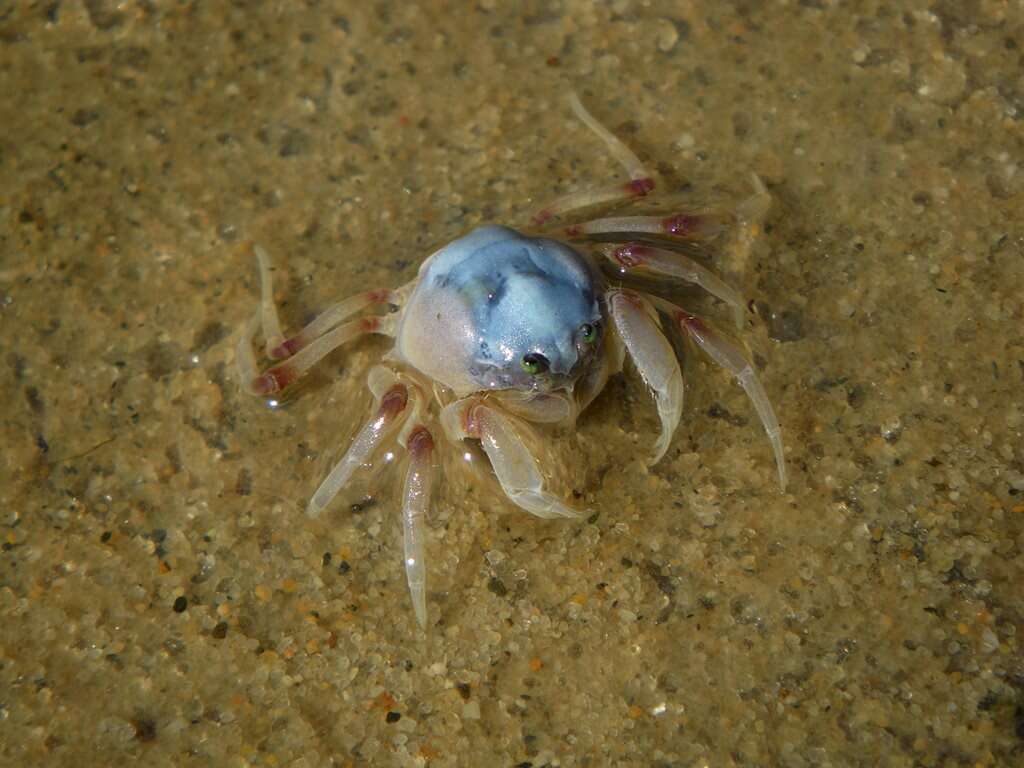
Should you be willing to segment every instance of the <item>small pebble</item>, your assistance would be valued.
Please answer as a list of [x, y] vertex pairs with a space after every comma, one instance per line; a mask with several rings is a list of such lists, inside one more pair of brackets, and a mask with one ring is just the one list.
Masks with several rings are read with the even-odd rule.
[[679, 39], [679, 35], [674, 25], [669, 22], [663, 22], [659, 24], [659, 29], [657, 35], [657, 46], [661, 52], [666, 53], [672, 50], [677, 44]]

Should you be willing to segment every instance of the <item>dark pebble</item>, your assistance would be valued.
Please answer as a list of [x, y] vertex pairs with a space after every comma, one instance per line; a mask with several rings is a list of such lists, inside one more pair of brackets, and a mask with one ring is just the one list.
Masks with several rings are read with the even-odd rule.
[[77, 109], [73, 114], [71, 118], [71, 123], [77, 127], [85, 127], [99, 119], [100, 114], [97, 110], [81, 109]]
[[224, 639], [226, 636], [228, 630], [228, 626], [226, 622], [220, 622], [212, 629], [212, 637], [215, 639]]
[[188, 603], [187, 598], [183, 596], [179, 596], [174, 602], [173, 607], [174, 612], [178, 613], [182, 613], [187, 609]]
[[249, 496], [252, 491], [252, 473], [246, 468], [241, 468], [237, 476], [235, 486], [235, 493], [240, 496]]
[[138, 718], [133, 721], [133, 725], [135, 729], [135, 738], [140, 741], [147, 742], [154, 740], [156, 737], [156, 725], [153, 720], [146, 718]]
[[367, 496], [362, 501], [354, 503], [350, 507], [350, 511], [355, 514], [361, 513], [375, 506], [376, 504], [376, 499], [371, 496]]
[[389, 711], [386, 715], [386, 722], [390, 724], [391, 723], [395, 723], [401, 719], [401, 713], [394, 711]]
[[659, 589], [665, 595], [672, 595], [675, 591], [675, 586], [672, 582], [671, 578], [663, 573], [659, 565], [649, 560], [644, 562], [644, 568], [648, 575], [653, 578]]
[[207, 322], [194, 336], [192, 344], [194, 351], [199, 352], [204, 352], [209, 349], [224, 338], [230, 333], [230, 329], [224, 324], [218, 321]]
[[864, 404], [867, 396], [865, 388], [858, 384], [848, 388], [847, 393], [847, 402], [850, 407], [858, 411]]
[[288, 129], [284, 135], [280, 144], [278, 154], [280, 157], [285, 158], [303, 154], [307, 152], [310, 144], [310, 140], [308, 134], [298, 129]]
[[793, 342], [804, 338], [805, 334], [802, 311], [794, 309], [787, 309], [777, 312], [771, 312], [769, 319], [769, 334], [772, 339], [781, 342]]
[[142, 358], [142, 363], [148, 376], [155, 381], [171, 374], [180, 368], [183, 355], [179, 346], [170, 342], [163, 342], [153, 341], [138, 350]]

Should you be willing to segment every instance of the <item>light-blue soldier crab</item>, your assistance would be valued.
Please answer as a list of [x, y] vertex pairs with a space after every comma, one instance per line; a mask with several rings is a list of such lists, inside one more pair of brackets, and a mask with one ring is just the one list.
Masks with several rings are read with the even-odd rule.
[[[400, 288], [366, 291], [330, 307], [294, 336], [284, 337], [273, 300], [272, 269], [267, 253], [256, 246], [262, 289], [260, 306], [238, 347], [237, 364], [244, 387], [253, 394], [267, 396], [280, 392], [337, 347], [364, 334], [384, 334], [396, 342], [384, 362], [369, 371], [369, 386], [376, 400], [375, 412], [309, 500], [307, 514], [318, 516], [352, 477], [385, 443], [397, 441], [409, 454], [403, 490], [405, 572], [418, 624], [426, 626], [425, 521], [435, 467], [438, 425], [450, 442], [478, 440], [505, 494], [514, 504], [541, 518], [573, 518], [580, 513], [548, 489], [548, 478], [531, 445], [538, 445], [531, 423], [569, 427], [622, 367], [626, 352], [654, 397], [662, 428], [649, 463], [662, 459], [682, 415], [683, 381], [677, 356], [662, 328], [668, 323], [736, 377], [747, 394], [767, 433], [774, 454], [780, 486], [785, 487], [786, 477], [780, 426], [754, 369], [741, 350], [704, 320], [662, 298], [631, 287], [633, 273], [694, 283], [730, 306], [741, 324], [745, 305], [739, 293], [683, 252], [712, 242], [728, 225], [740, 228], [749, 242], [771, 200], [755, 175], [755, 195], [729, 211], [701, 208], [657, 216], [622, 216], [551, 226], [584, 208], [619, 206], [652, 193], [656, 182], [635, 154], [591, 116], [574, 95], [572, 111], [602, 139], [631, 180], [563, 196], [533, 216], [531, 236], [503, 226], [483, 226], [439, 249], [423, 262], [415, 279]], [[261, 373], [252, 350], [255, 335], [261, 327], [269, 358], [281, 361]]]

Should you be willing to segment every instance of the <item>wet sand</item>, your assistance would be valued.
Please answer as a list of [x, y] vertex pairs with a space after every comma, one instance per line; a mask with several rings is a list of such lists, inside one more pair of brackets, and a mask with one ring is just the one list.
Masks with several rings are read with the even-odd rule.
[[[132, 2], [11, 3], [0, 9], [0, 441], [0, 764], [14, 766], [212, 765], [243, 766], [1009, 766], [1024, 762], [1024, 668], [1018, 635], [1024, 613], [1024, 403], [1023, 10], [1000, 2], [609, 2], [426, 4], [314, 2], [289, 4]], [[294, 328], [341, 295], [407, 282], [430, 250], [487, 221], [519, 224], [552, 196], [617, 177], [620, 169], [566, 107], [570, 89], [651, 165], [666, 189], [703, 198], [743, 193], [754, 170], [775, 198], [762, 235], [746, 259], [711, 259], [753, 301], [744, 335], [783, 425], [791, 483], [780, 493], [769, 448], [741, 389], [701, 356], [688, 354], [685, 418], [664, 461], [647, 470], [658, 418], [635, 373], [615, 379], [560, 445], [560, 474], [588, 513], [578, 521], [541, 521], [517, 510], [450, 462], [429, 523], [428, 632], [418, 630], [404, 583], [394, 469], [358, 480], [319, 521], [303, 515], [306, 500], [370, 407], [364, 376], [388, 345], [369, 340], [330, 358], [277, 410], [240, 392], [233, 374], [236, 343], [258, 296], [253, 241], [275, 254], [284, 319]], [[681, 291], [680, 300], [728, 325], [728, 312], [697, 292]]]

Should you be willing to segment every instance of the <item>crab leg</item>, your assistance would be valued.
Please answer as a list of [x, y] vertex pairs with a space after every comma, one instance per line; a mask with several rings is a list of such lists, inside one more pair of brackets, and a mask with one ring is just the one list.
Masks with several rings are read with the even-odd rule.
[[242, 386], [248, 389], [250, 384], [259, 374], [253, 347], [255, 336], [260, 327], [261, 320], [259, 311], [248, 321], [236, 348], [236, 369], [239, 380]]
[[753, 195], [730, 210], [716, 207], [704, 207], [685, 210], [666, 216], [625, 216], [601, 218], [567, 226], [561, 229], [561, 235], [571, 238], [633, 234], [662, 237], [689, 242], [705, 242], [717, 238], [730, 224], [738, 227], [738, 242], [736, 246], [745, 256], [758, 232], [761, 222], [771, 203], [771, 198], [757, 174], [752, 174]]
[[286, 388], [310, 368], [344, 343], [359, 336], [370, 333], [392, 335], [394, 331], [394, 322], [391, 318], [378, 316], [369, 316], [339, 326], [321, 336], [293, 356], [251, 380], [247, 387], [253, 394], [264, 396], [276, 393]]
[[424, 543], [426, 514], [430, 499], [433, 474], [434, 443], [431, 431], [417, 422], [404, 442], [410, 456], [403, 492], [403, 534], [406, 577], [418, 624], [421, 628], [426, 626], [426, 576]]
[[[282, 390], [313, 365], [342, 343], [363, 333], [391, 333], [395, 321], [383, 316], [372, 316], [340, 326], [342, 320], [370, 306], [384, 304], [397, 305], [401, 300], [399, 291], [379, 290], [366, 292], [340, 302], [329, 308], [293, 337], [285, 340], [273, 296], [273, 270], [269, 254], [256, 244], [253, 248], [258, 260], [261, 286], [261, 297], [258, 311], [246, 328], [237, 348], [237, 368], [244, 387], [254, 394], [267, 395]], [[290, 358], [284, 362], [259, 375], [252, 347], [258, 327], [262, 328], [268, 356], [272, 359]]]
[[576, 117], [603, 140], [611, 153], [623, 166], [633, 180], [648, 178], [650, 174], [636, 155], [620, 140], [591, 115], [574, 92], [569, 95], [570, 105]]
[[760, 177], [755, 173], [751, 173], [751, 181], [754, 191], [752, 195], [737, 206], [735, 217], [744, 230], [741, 238], [743, 246], [749, 250], [751, 242], [757, 235], [762, 221], [771, 206], [772, 199]]
[[370, 386], [377, 396], [377, 412], [362, 428], [356, 436], [345, 454], [321, 483], [308, 503], [306, 511], [309, 516], [316, 517], [326, 508], [337, 494], [347, 483], [353, 474], [370, 456], [399, 422], [399, 418], [405, 411], [410, 397], [406, 386], [397, 382], [387, 369], [374, 368], [370, 375]]
[[765, 186], [756, 173], [752, 173], [751, 178], [754, 191], [753, 195], [736, 207], [735, 216], [738, 225], [733, 240], [726, 255], [730, 258], [731, 269], [739, 273], [743, 271], [755, 243], [761, 232], [762, 224], [771, 205], [772, 199]]
[[568, 423], [574, 418], [574, 405], [571, 397], [566, 396], [562, 393], [546, 394], [509, 390], [502, 393], [501, 404], [506, 411], [515, 416], [534, 423], [545, 423], [549, 424]]
[[611, 318], [642, 379], [653, 391], [662, 427], [650, 464], [655, 464], [664, 456], [681, 417], [683, 401], [683, 380], [676, 356], [670, 344], [658, 326], [653, 307], [637, 293], [613, 290], [607, 297]]
[[531, 220], [534, 225], [539, 226], [543, 225], [553, 218], [568, 212], [585, 208], [622, 202], [647, 195], [654, 189], [655, 183], [652, 179], [642, 178], [623, 183], [619, 183], [598, 188], [578, 191], [564, 195], [552, 201], [544, 208], [534, 214]]
[[385, 289], [366, 292], [348, 298], [328, 308], [292, 337], [283, 340], [275, 347], [271, 349], [268, 342], [268, 356], [272, 359], [283, 359], [295, 354], [347, 318], [368, 307], [385, 304], [395, 306], [399, 304], [399, 294], [395, 291]]
[[261, 285], [261, 298], [257, 311], [246, 327], [236, 349], [236, 368], [242, 386], [251, 390], [251, 385], [258, 377], [258, 369], [253, 349], [256, 334], [261, 328], [265, 340], [268, 353], [279, 346], [283, 340], [280, 323], [273, 299], [272, 268], [269, 256], [262, 247], [254, 244], [253, 249], [257, 258]]
[[650, 173], [636, 155], [620, 140], [592, 116], [583, 105], [574, 92], [570, 97], [570, 105], [577, 118], [602, 139], [611, 154], [627, 171], [631, 181], [567, 194], [554, 200], [534, 215], [532, 220], [535, 225], [542, 225], [553, 217], [569, 212], [592, 206], [622, 202], [647, 195], [656, 187]]
[[677, 278], [695, 284], [732, 307], [738, 327], [742, 327], [744, 307], [743, 298], [735, 289], [712, 272], [695, 261], [680, 253], [650, 246], [637, 242], [630, 242], [620, 246], [607, 245], [598, 249], [607, 259], [618, 266], [622, 272], [636, 268], [647, 269], [653, 272]]
[[666, 216], [628, 216], [601, 218], [565, 227], [562, 232], [566, 237], [577, 238], [583, 236], [621, 234], [625, 233], [658, 236], [665, 236], [690, 242], [711, 240], [723, 231], [726, 218], [720, 214], [710, 213], [685, 212]]
[[666, 301], [658, 299], [657, 304], [678, 324], [685, 335], [692, 339], [719, 365], [735, 376], [751, 401], [765, 429], [775, 457], [780, 487], [785, 490], [787, 479], [781, 429], [773, 408], [762, 385], [759, 380], [753, 367], [736, 345], [725, 338], [701, 319]]
[[475, 398], [467, 398], [455, 402], [444, 408], [441, 414], [441, 422], [450, 440], [457, 441], [469, 438], [478, 439], [489, 459], [499, 482], [509, 499], [525, 510], [541, 518], [575, 518], [580, 514], [544, 488], [544, 478], [536, 460], [523, 441], [519, 431], [528, 429], [526, 423], [506, 415]]
[[254, 245], [253, 249], [258, 260], [261, 288], [261, 296], [259, 314], [268, 355], [272, 356], [272, 350], [276, 349], [284, 340], [276, 307], [273, 296], [272, 274], [273, 270], [270, 257], [266, 251], [259, 245]]

